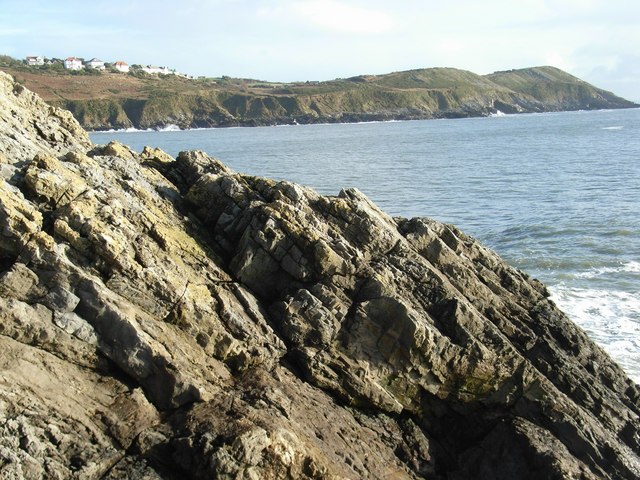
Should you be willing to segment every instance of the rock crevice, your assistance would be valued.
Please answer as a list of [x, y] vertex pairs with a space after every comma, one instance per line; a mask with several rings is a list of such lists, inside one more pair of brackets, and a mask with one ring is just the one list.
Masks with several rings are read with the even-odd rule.
[[119, 144], [94, 146], [69, 114], [50, 107], [0, 72], [0, 349], [0, 476], [7, 478], [175, 479], [180, 478], [427, 478], [431, 479], [514, 478], [634, 479], [640, 477], [640, 391], [621, 369], [551, 302], [546, 288], [452, 226], [424, 218], [391, 218], [354, 188], [330, 198], [298, 185], [239, 174], [200, 151], [183, 152], [175, 159], [151, 147], [139, 154]]

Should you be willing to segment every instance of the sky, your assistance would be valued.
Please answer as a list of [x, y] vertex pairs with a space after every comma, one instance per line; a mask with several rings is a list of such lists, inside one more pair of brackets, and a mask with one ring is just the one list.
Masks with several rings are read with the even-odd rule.
[[77, 1], [67, 0], [0, 0], [0, 53], [20, 58], [30, 55], [63, 58], [74, 56], [112, 61], [123, 60], [130, 64], [167, 66], [189, 75], [218, 77], [223, 75], [282, 82], [330, 79], [431, 67], [454, 67], [482, 74], [503, 70], [543, 65], [552, 65], [625, 98], [640, 102], [640, 1], [636, 0], [246, 0], [107, 0]]

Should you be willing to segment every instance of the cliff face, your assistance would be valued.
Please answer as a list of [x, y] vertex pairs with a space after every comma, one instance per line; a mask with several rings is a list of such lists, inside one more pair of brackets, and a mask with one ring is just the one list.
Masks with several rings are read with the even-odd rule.
[[53, 109], [0, 73], [0, 350], [0, 472], [3, 478], [177, 479], [182, 478], [426, 478], [431, 479], [516, 478], [635, 479], [640, 475], [640, 392], [618, 367], [549, 301], [546, 289], [455, 228], [425, 218], [391, 219], [355, 189], [329, 198], [294, 184], [241, 175], [200, 152], [183, 152], [176, 159], [150, 147], [138, 155], [122, 145], [93, 146], [68, 113]]
[[96, 130], [133, 127], [143, 129], [177, 125], [182, 128], [277, 124], [472, 117], [485, 116], [501, 111], [507, 113], [542, 112], [567, 110], [639, 107], [637, 105], [596, 87], [553, 67], [536, 67], [482, 76], [467, 71], [450, 68], [434, 68], [356, 77], [325, 82], [282, 84], [239, 79], [191, 80], [176, 78], [140, 77], [111, 74], [76, 76], [28, 71], [13, 71], [25, 85], [40, 93], [49, 103], [69, 109], [85, 128]]

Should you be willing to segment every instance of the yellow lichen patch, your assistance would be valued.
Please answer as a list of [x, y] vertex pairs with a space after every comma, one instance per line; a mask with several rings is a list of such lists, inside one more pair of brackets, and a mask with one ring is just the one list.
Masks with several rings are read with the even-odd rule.
[[29, 237], [28, 241], [25, 244], [22, 254], [31, 261], [38, 259], [42, 259], [48, 253], [52, 252], [55, 247], [55, 242], [52, 237], [43, 231], [39, 231]]
[[68, 242], [73, 248], [82, 253], [85, 254], [89, 253], [91, 244], [87, 239], [82, 237], [77, 231], [71, 228], [65, 220], [57, 219], [54, 223], [54, 235]]
[[4, 179], [0, 178], [0, 226], [2, 226], [1, 238], [3, 243], [10, 239], [13, 242], [24, 244], [30, 236], [41, 229], [43, 220], [42, 214], [29, 203], [25, 201], [23, 195], [17, 190], [9, 185]]
[[181, 228], [159, 224], [153, 224], [151, 236], [157, 241], [161, 248], [171, 255], [178, 254], [180, 259], [190, 256], [196, 259], [205, 261], [207, 255], [197, 242]]
[[72, 202], [65, 209], [65, 217], [71, 228], [79, 230], [90, 220], [98, 216], [98, 212], [101, 205], [94, 197], [88, 196], [84, 196], [80, 199]]
[[31, 237], [31, 241], [40, 248], [46, 250], [52, 250], [55, 245], [55, 241], [50, 235], [42, 231], [36, 233]]
[[61, 165], [60, 161], [53, 157], [49, 155], [45, 154], [37, 154], [33, 159], [30, 166], [34, 166], [40, 169], [44, 170], [53, 171], [51, 172], [57, 171], [61, 169]]
[[464, 371], [450, 372], [449, 377], [438, 393], [439, 398], [455, 398], [460, 401], [465, 402], [474, 402], [486, 398], [498, 390], [505, 380], [498, 373], [493, 364], [488, 364], [484, 365], [479, 365], [475, 367], [467, 366]]
[[115, 141], [112, 141], [104, 147], [102, 154], [121, 158], [133, 158], [137, 155], [129, 147]]
[[352, 208], [350, 204], [346, 199], [340, 198], [332, 198], [329, 202], [329, 207], [328, 212], [334, 216], [345, 219], [345, 215], [352, 216]]
[[122, 263], [123, 259], [126, 255], [128, 247], [126, 240], [118, 235], [113, 235], [115, 232], [102, 228], [102, 224], [98, 226], [90, 231], [90, 237], [97, 248], [98, 254], [108, 260], [113, 262]]
[[161, 149], [159, 148], [154, 148], [149, 146], [145, 146], [140, 155], [144, 159], [153, 161], [162, 164], [166, 164], [174, 162], [175, 160], [173, 157]]
[[209, 304], [213, 303], [213, 299], [207, 285], [190, 283], [187, 289], [186, 296], [197, 305], [202, 305]]
[[338, 273], [345, 273], [346, 269], [345, 260], [336, 253], [324, 240], [320, 239], [316, 243], [314, 247], [314, 257], [318, 271], [323, 275], [332, 275]]
[[408, 409], [413, 413], [419, 413], [421, 408], [420, 403], [421, 393], [421, 389], [420, 385], [403, 376], [397, 375], [392, 375], [387, 379], [385, 387], [388, 392], [392, 394], [399, 403], [403, 405], [404, 408]]
[[38, 154], [28, 166], [25, 176], [25, 183], [29, 189], [56, 207], [62, 205], [71, 201], [87, 189], [86, 183], [76, 174], [68, 169], [58, 160], [50, 156]]
[[74, 151], [70, 152], [64, 157], [67, 162], [86, 168], [97, 167], [98, 163], [90, 157], [83, 153]]
[[277, 209], [270, 205], [265, 205], [264, 210], [270, 219], [279, 220], [278, 225], [289, 238], [296, 242], [305, 242], [312, 243], [317, 241], [323, 237], [322, 232], [314, 228], [312, 224], [307, 220], [302, 212], [289, 205], [285, 204], [282, 210], [279, 205]]

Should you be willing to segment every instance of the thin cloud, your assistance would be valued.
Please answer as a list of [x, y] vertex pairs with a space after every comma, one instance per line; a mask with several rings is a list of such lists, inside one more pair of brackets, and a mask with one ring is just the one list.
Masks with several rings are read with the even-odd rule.
[[434, 66], [456, 67], [482, 74], [505, 69], [547, 64], [555, 65], [598, 86], [638, 100], [640, 95], [637, 71], [627, 62], [636, 62], [640, 31], [637, 27], [640, 5], [637, 0], [616, 0], [614, 9], [607, 0], [522, 0], [515, 6], [511, 0], [452, 0], [445, 2], [414, 0], [257, 0], [250, 2], [235, 0], [185, 0], [178, 9], [172, 0], [97, 0], [88, 3], [77, 0], [23, 0], [19, 2], [0, 1], [0, 52], [19, 57], [38, 53], [50, 57], [72, 55], [123, 59], [130, 63], [150, 63], [165, 64], [194, 75], [231, 75], [282, 81], [327, 79]]
[[18, 28], [6, 27], [0, 26], [0, 36], [5, 36], [20, 35], [28, 33], [28, 29]]
[[395, 23], [392, 16], [385, 12], [353, 5], [333, 0], [309, 0], [301, 2], [297, 2], [292, 5], [292, 11], [302, 19], [320, 29], [340, 33], [363, 34], [376, 34], [385, 33], [393, 30]]
[[558, 51], [550, 51], [544, 55], [544, 64], [556, 67], [566, 71], [570, 71], [574, 69], [575, 65], [567, 58], [567, 55], [562, 53]]

